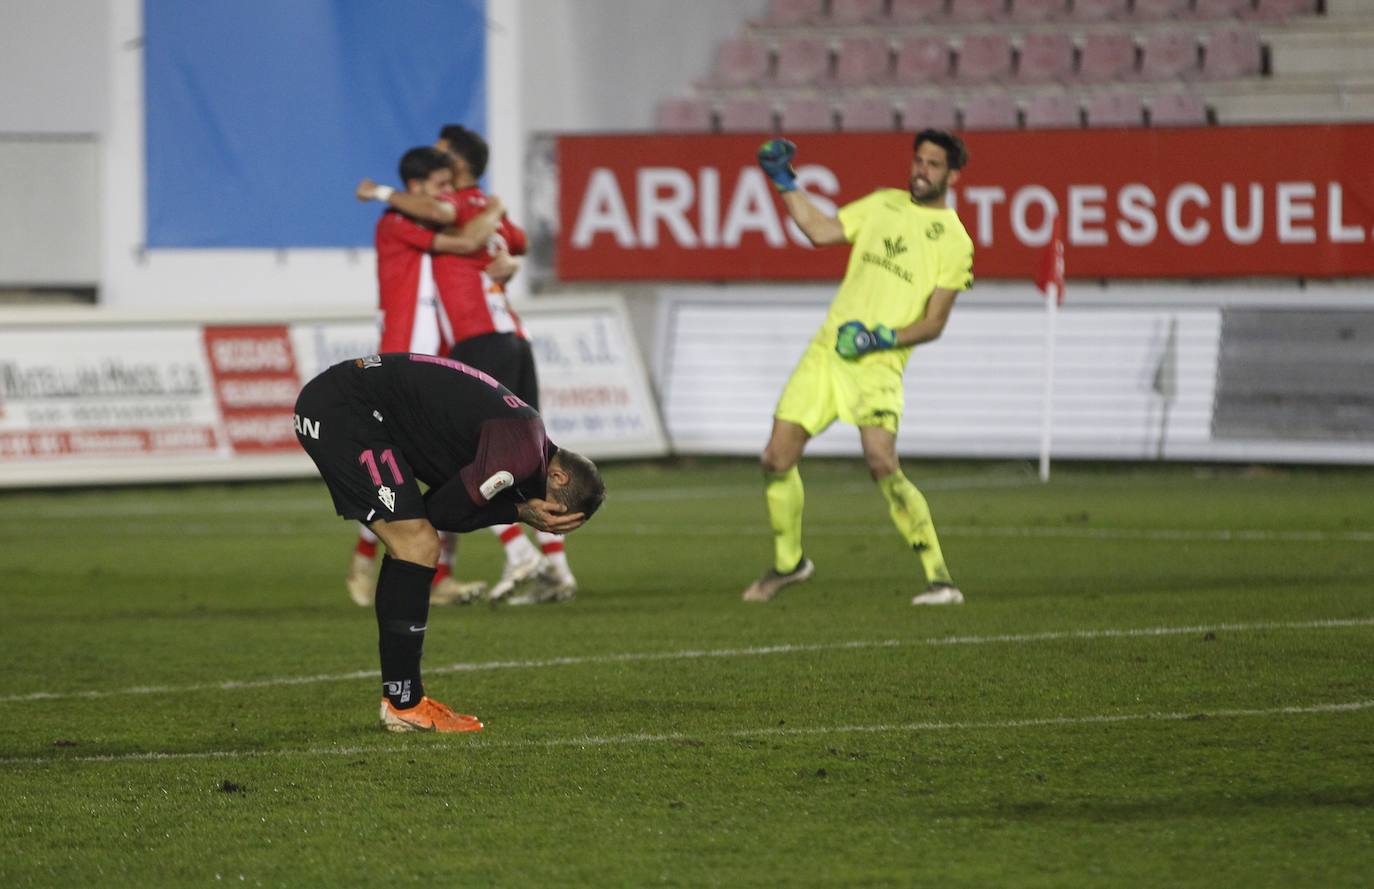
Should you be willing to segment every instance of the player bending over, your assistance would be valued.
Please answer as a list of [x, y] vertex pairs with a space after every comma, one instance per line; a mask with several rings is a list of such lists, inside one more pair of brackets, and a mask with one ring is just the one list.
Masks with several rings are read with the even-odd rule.
[[[605, 485], [591, 460], [550, 443], [539, 414], [489, 375], [458, 362], [433, 356], [401, 353], [370, 356], [334, 365], [305, 385], [294, 408], [297, 439], [317, 465], [340, 516], [366, 524], [387, 545], [375, 592], [383, 693], [379, 717], [389, 731], [479, 731], [483, 725], [476, 717], [458, 714], [425, 694], [419, 667], [430, 602], [429, 591], [439, 552], [439, 531], [461, 532], [517, 520], [542, 531], [565, 534], [581, 526], [602, 505]], [[429, 486], [422, 496], [419, 483]]]
[[791, 162], [797, 147], [785, 139], [771, 139], [759, 148], [758, 161], [779, 192], [788, 213], [815, 246], [852, 244], [846, 272], [824, 323], [812, 339], [779, 398], [770, 437], [762, 456], [767, 507], [774, 536], [774, 567], [743, 591], [745, 601], [769, 601], [782, 587], [809, 579], [816, 569], [801, 547], [803, 487], [797, 466], [807, 441], [837, 419], [858, 427], [863, 454], [901, 536], [919, 556], [928, 586], [911, 604], [962, 604], [963, 597], [945, 564], [926, 499], [901, 471], [896, 451], [896, 434], [905, 403], [901, 376], [912, 349], [941, 335], [957, 294], [972, 285], [972, 243], [955, 211], [949, 208], [945, 196], [969, 158], [962, 141], [946, 131], [927, 129], [915, 134], [908, 189], [881, 189], [841, 208], [836, 218], [823, 213], [798, 186]]

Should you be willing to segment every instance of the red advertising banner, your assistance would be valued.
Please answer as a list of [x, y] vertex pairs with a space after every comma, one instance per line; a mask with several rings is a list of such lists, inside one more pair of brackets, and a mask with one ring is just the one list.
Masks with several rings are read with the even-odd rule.
[[[950, 195], [976, 245], [975, 277], [1033, 279], [1051, 234], [1053, 215], [1063, 214], [1068, 276], [1077, 278], [1334, 277], [1374, 274], [1374, 124], [971, 133], [966, 138], [973, 159]], [[559, 137], [558, 146], [560, 221], [556, 270], [562, 280], [766, 280], [835, 279], [842, 275], [848, 252], [839, 248], [813, 249], [791, 223], [753, 156], [764, 135], [644, 135]], [[828, 211], [880, 187], [906, 187], [912, 147], [910, 134], [835, 134], [800, 135], [795, 163], [802, 186]]]
[[297, 448], [293, 422], [295, 401], [301, 385], [287, 325], [263, 326], [205, 326], [203, 336], [214, 388], [228, 439], [235, 453], [295, 452]]

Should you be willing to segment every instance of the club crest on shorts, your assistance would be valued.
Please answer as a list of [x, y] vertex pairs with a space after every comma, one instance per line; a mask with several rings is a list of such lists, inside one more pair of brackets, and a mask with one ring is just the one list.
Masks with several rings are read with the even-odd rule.
[[394, 509], [396, 497], [395, 492], [387, 486], [382, 486], [378, 488], [378, 496], [382, 503], [386, 506], [388, 510], [394, 513]]

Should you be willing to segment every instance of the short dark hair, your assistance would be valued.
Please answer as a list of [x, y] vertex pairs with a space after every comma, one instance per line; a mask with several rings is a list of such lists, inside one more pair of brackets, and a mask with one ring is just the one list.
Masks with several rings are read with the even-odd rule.
[[969, 152], [961, 139], [948, 131], [930, 128], [922, 130], [916, 133], [913, 144], [913, 151], [919, 148], [922, 143], [929, 142], [943, 148], [946, 151], [949, 169], [959, 170], [965, 167], [969, 160]]
[[569, 482], [554, 493], [555, 498], [571, 513], [583, 513], [588, 519], [599, 509], [606, 497], [605, 484], [595, 464], [585, 456], [559, 448], [554, 457], [569, 476]]
[[414, 180], [426, 181], [431, 174], [439, 170], [447, 169], [452, 164], [448, 154], [431, 146], [423, 146], [409, 149], [402, 157], [399, 164], [399, 174], [402, 182], [407, 185]]
[[475, 178], [479, 178], [484, 174], [489, 158], [489, 147], [481, 135], [461, 125], [450, 124], [442, 127], [439, 138], [447, 142], [449, 152], [465, 160]]

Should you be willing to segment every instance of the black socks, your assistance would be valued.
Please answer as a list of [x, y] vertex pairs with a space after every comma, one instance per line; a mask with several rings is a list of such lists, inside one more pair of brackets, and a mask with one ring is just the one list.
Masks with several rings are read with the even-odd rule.
[[396, 709], [416, 707], [423, 694], [420, 665], [429, 606], [430, 585], [436, 569], [387, 556], [383, 558], [377, 585], [375, 609], [379, 630], [379, 648], [384, 695]]

